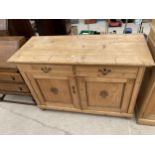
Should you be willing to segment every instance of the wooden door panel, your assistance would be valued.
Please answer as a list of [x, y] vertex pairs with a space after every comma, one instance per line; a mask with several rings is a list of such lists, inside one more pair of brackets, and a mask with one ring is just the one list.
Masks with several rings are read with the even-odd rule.
[[62, 77], [44, 76], [41, 74], [36, 74], [35, 72], [34, 76], [32, 73], [28, 73], [26, 74], [29, 79], [30, 80], [36, 94], [38, 94], [38, 96], [40, 103], [38, 104], [46, 105], [52, 107], [52, 106], [57, 107], [65, 107], [76, 108], [80, 108], [78, 93], [76, 84], [76, 80], [72, 77]]
[[88, 95], [88, 102], [89, 106], [97, 106], [101, 107], [116, 108], [120, 108], [121, 97], [123, 90], [123, 84], [115, 84], [111, 83], [91, 82], [87, 82], [86, 86], [86, 90]]
[[97, 110], [102, 111], [110, 111], [123, 112], [127, 112], [128, 106], [130, 101], [131, 93], [133, 88], [134, 82], [134, 80], [129, 81], [126, 79], [114, 79], [94, 78], [85, 78], [79, 77], [78, 80], [78, 86], [79, 86], [81, 102], [83, 109]]
[[69, 86], [69, 82], [68, 79], [64, 79], [60, 80], [56, 79], [36, 79], [37, 84], [42, 94], [42, 97], [43, 95], [45, 101], [50, 102], [59, 103], [63, 102], [65, 104], [71, 103], [72, 101], [71, 94]]

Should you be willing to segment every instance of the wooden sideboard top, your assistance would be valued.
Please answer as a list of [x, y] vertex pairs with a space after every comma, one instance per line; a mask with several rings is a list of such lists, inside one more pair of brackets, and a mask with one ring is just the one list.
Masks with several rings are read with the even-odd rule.
[[129, 65], [136, 66], [134, 65], [143, 66], [151, 66], [155, 64], [149, 50], [147, 44], [143, 35], [141, 34], [111, 35], [109, 35], [89, 35], [67, 36], [37, 36], [33, 37], [20, 49], [8, 60], [8, 62], [17, 63], [28, 63], [59, 64], [75, 64], [100, 65], [98, 64], [107, 65]]

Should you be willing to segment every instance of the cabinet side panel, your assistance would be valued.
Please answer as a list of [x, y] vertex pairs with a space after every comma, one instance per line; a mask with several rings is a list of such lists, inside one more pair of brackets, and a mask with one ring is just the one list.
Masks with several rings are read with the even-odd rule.
[[138, 70], [137, 76], [133, 90], [133, 91], [130, 103], [128, 111], [128, 113], [133, 113], [136, 102], [137, 96], [138, 95], [141, 84], [145, 70], [145, 67], [139, 67], [139, 72]]
[[[145, 112], [147, 111], [145, 110], [149, 111], [148, 108], [149, 108], [149, 104], [151, 104], [150, 101], [152, 102], [152, 100], [150, 100], [154, 90], [155, 84], [155, 70], [152, 68], [148, 68], [145, 74], [145, 76], [142, 88], [141, 89], [140, 93], [138, 97], [138, 105], [137, 107], [138, 117], [143, 117]], [[148, 112], [147, 114], [149, 114]]]
[[37, 104], [40, 104], [38, 97], [35, 92], [34, 89], [31, 84], [30, 80], [29, 80], [24, 72], [24, 68], [23, 67], [21, 67], [25, 65], [19, 66], [21, 65], [17, 65], [17, 67], [19, 70], [22, 76], [25, 81], [25, 82], [27, 85], [32, 95], [35, 99], [35, 102], [36, 100]]
[[137, 118], [138, 117], [142, 117], [143, 114], [146, 106], [147, 106], [147, 103], [146, 102], [148, 97], [150, 93], [151, 88], [153, 83], [152, 82], [154, 81], [150, 80], [153, 78], [151, 78], [152, 74], [151, 76], [152, 72], [152, 68], [146, 68], [144, 76], [141, 87], [140, 86], [140, 90], [137, 98], [136, 111]]

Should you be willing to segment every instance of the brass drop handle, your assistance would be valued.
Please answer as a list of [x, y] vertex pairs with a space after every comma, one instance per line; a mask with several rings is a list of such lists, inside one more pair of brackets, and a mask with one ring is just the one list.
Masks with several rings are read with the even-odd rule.
[[111, 69], [103, 68], [102, 69], [98, 69], [98, 70], [102, 75], [106, 75], [111, 72]]
[[72, 86], [72, 90], [73, 94], [76, 94], [76, 91], [75, 86]]
[[53, 87], [49, 89], [51, 90], [50, 91], [54, 94], [56, 95], [60, 92], [59, 91], [57, 88]]
[[53, 69], [50, 67], [42, 67], [41, 70], [45, 73], [47, 73]]
[[107, 91], [103, 90], [100, 92], [100, 96], [103, 98], [105, 98], [109, 95]]
[[23, 88], [22, 90], [22, 87], [19, 87], [19, 89], [22, 93]]
[[15, 78], [14, 75], [13, 77], [12, 75], [11, 78], [14, 82]]

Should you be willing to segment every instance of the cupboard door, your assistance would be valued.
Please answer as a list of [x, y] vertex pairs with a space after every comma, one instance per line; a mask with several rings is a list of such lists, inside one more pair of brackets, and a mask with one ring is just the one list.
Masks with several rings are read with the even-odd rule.
[[35, 92], [38, 97], [40, 103], [37, 103], [43, 105], [44, 105], [48, 107], [56, 109], [56, 107], [76, 108], [80, 108], [78, 96], [77, 92], [76, 80], [72, 77], [62, 77], [52, 76], [41, 74], [40, 74], [34, 73], [36, 74], [30, 73], [28, 73], [26, 74], [30, 81], [33, 88]]
[[134, 82], [134, 80], [120, 79], [111, 79], [99, 78], [95, 78], [79, 77], [78, 80], [78, 84], [80, 92], [81, 103], [83, 110], [89, 110], [100, 111], [127, 112], [129, 103], [130, 102], [131, 94], [133, 88]]

